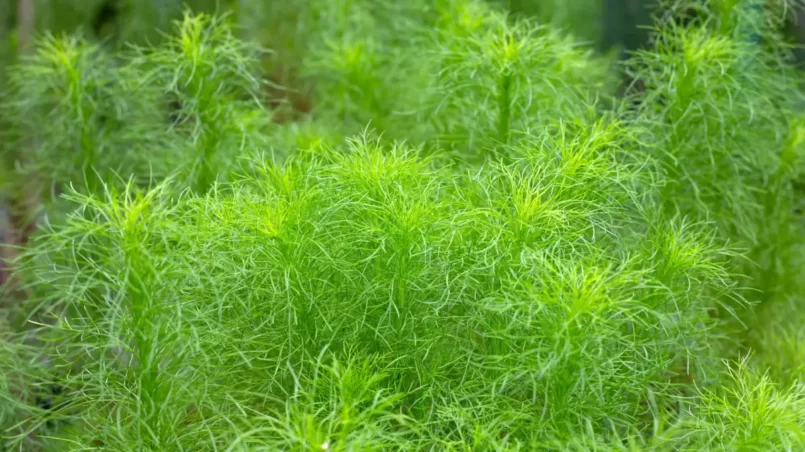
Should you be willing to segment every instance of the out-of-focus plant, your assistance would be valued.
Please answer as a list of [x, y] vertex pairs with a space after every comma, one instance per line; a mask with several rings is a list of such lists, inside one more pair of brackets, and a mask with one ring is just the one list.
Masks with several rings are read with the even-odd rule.
[[778, 285], [777, 276], [786, 272], [783, 253], [791, 249], [792, 219], [791, 190], [802, 151], [797, 110], [800, 94], [797, 77], [788, 63], [790, 56], [779, 32], [779, 22], [772, 10], [758, 11], [753, 2], [723, 0], [715, 2], [676, 2], [675, 6], [685, 11], [695, 10], [694, 26], [681, 26], [675, 19], [673, 7], [655, 36], [653, 48], [637, 52], [631, 63], [633, 77], [646, 87], [640, 94], [640, 119], [651, 136], [649, 143], [668, 176], [662, 199], [668, 207], [718, 224], [724, 238], [754, 250], [753, 256], [767, 273], [757, 275], [765, 294], [774, 294]]
[[12, 155], [22, 151], [23, 143], [34, 143], [26, 152], [37, 162], [28, 169], [56, 184], [69, 184], [91, 191], [101, 190], [102, 183], [132, 175], [139, 181], [163, 177], [179, 171], [187, 185], [204, 192], [213, 184], [220, 170], [223, 175], [243, 148], [256, 145], [245, 138], [257, 136], [249, 130], [266, 126], [271, 117], [258, 101], [260, 83], [258, 79], [257, 48], [236, 39], [225, 21], [202, 15], [188, 15], [177, 27], [177, 33], [160, 46], [118, 54], [111, 54], [79, 37], [48, 36], [41, 40], [34, 54], [12, 70], [7, 106], [11, 137], [5, 150]]

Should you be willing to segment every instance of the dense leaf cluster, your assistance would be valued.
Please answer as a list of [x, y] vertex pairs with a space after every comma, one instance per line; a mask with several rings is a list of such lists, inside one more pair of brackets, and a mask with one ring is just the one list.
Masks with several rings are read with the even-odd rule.
[[[751, 0], [674, 1], [658, 19], [650, 47], [634, 54], [624, 66], [633, 83], [619, 91], [618, 67], [552, 28], [475, 0], [410, 1], [311, 0], [301, 5], [272, 5], [261, 12], [296, 21], [272, 55], [236, 36], [229, 20], [188, 13], [162, 44], [114, 52], [77, 37], [44, 37], [34, 54], [11, 71], [6, 106], [13, 132], [4, 151], [10, 161], [27, 152], [35, 162], [21, 169], [67, 191], [49, 210], [41, 231], [16, 264], [22, 299], [0, 327], [0, 422], [11, 448], [142, 450], [725, 450], [800, 450], [805, 448], [805, 395], [801, 304], [801, 219], [796, 197], [804, 136], [798, 73], [790, 66], [790, 49], [779, 32], [784, 6], [776, 1], [759, 10]], [[265, 99], [293, 91], [311, 96], [310, 114], [286, 114], [290, 106]], [[265, 82], [261, 71], [282, 66], [294, 87]], [[238, 15], [246, 25], [260, 12]], [[290, 49], [299, 60], [287, 67]]]

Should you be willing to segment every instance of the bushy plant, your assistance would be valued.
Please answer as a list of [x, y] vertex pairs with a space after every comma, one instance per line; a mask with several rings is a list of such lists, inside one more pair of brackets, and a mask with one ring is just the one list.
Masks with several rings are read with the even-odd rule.
[[[780, 319], [796, 319], [802, 302], [802, 227], [798, 188], [803, 155], [800, 75], [793, 70], [791, 48], [781, 35], [785, 9], [797, 6], [786, 2], [773, 2], [761, 9], [756, 2], [727, 0], [708, 2], [669, 2], [669, 10], [660, 23], [651, 48], [636, 53], [630, 62], [631, 74], [645, 89], [634, 96], [639, 103], [636, 121], [648, 135], [644, 140], [667, 176], [661, 199], [666, 209], [711, 222], [718, 228], [721, 239], [746, 250], [745, 257], [732, 266], [747, 277], [744, 284], [757, 290], [748, 295], [751, 301], [768, 305], [749, 312], [740, 312], [738, 330], [751, 329], [743, 345], [771, 353], [768, 359], [760, 358], [788, 383], [799, 371], [798, 359], [783, 357], [801, 348], [799, 328]], [[680, 15], [694, 25], [681, 25]]]
[[[56, 322], [42, 332], [59, 358], [60, 384], [72, 389], [71, 403], [84, 407], [74, 420], [65, 412], [65, 422], [97, 426], [74, 439], [84, 445], [96, 440], [114, 448], [197, 448], [211, 440], [271, 448], [316, 446], [312, 438], [344, 450], [403, 448], [468, 443], [474, 447], [531, 446], [591, 427], [600, 432], [629, 425], [648, 414], [641, 402], [651, 395], [666, 407], [683, 396], [670, 377], [695, 373], [708, 362], [707, 344], [715, 321], [707, 315], [716, 295], [730, 289], [721, 250], [703, 245], [691, 224], [647, 225], [643, 239], [620, 231], [626, 224], [645, 221], [632, 213], [631, 170], [618, 158], [619, 148], [603, 125], [599, 134], [561, 142], [563, 155], [535, 145], [521, 147], [522, 160], [512, 165], [490, 165], [484, 173], [463, 174], [435, 167], [409, 147], [385, 149], [373, 141], [353, 141], [345, 148], [258, 166], [260, 175], [237, 184], [231, 192], [170, 199], [165, 188], [75, 199], [84, 206], [34, 248], [28, 271], [47, 282], [42, 295], [31, 297]], [[252, 425], [265, 418], [265, 429]]]
[[398, 19], [404, 12], [395, 4], [367, 8], [349, 1], [337, 12], [324, 17], [338, 17], [340, 26], [330, 25], [322, 41], [302, 64], [304, 73], [313, 78], [316, 84], [314, 112], [320, 120], [347, 124], [347, 131], [357, 133], [369, 124], [385, 136], [449, 150], [455, 149], [458, 158], [479, 161], [520, 139], [519, 134], [546, 127], [563, 117], [577, 120], [590, 111], [591, 102], [612, 92], [612, 81], [606, 64], [569, 39], [527, 18], [516, 19], [483, 3], [446, 0], [427, 8], [414, 3], [407, 6], [409, 20]]
[[[762, 224], [775, 200], [763, 198], [783, 194], [771, 191], [785, 183], [796, 160], [799, 147], [789, 141], [789, 121], [796, 124], [797, 78], [780, 60], [784, 48], [775, 29], [767, 28], [751, 7], [752, 2], [725, 0], [700, 4], [696, 20], [702, 24], [694, 27], [679, 25], [672, 14], [660, 27], [651, 49], [637, 52], [631, 63], [633, 77], [646, 87], [640, 95], [641, 117], [652, 136], [650, 141], [667, 174], [667, 182], [663, 198], [685, 213], [701, 212], [717, 223], [727, 236], [754, 244], [760, 240]], [[751, 37], [763, 37], [764, 51]], [[771, 221], [785, 224], [787, 219], [774, 217]]]
[[[799, 450], [805, 448], [800, 332], [801, 220], [796, 196], [802, 144], [798, 76], [789, 65], [789, 48], [777, 32], [782, 8], [758, 10], [739, 0], [668, 2], [668, 13], [658, 18], [651, 47], [634, 54], [626, 66], [637, 88], [618, 100], [614, 67], [555, 30], [476, 0], [311, 2], [267, 6], [267, 10], [299, 20], [274, 57], [264, 61], [258, 47], [236, 37], [228, 20], [187, 14], [173, 35], [157, 46], [115, 52], [75, 37], [42, 39], [38, 52], [11, 73], [15, 147], [37, 155], [35, 172], [64, 187], [68, 214], [50, 217], [15, 267], [24, 300], [11, 311], [0, 354], [0, 421], [10, 448], [142, 450]], [[297, 51], [298, 88], [313, 95], [312, 111], [283, 117], [287, 124], [269, 124], [260, 70], [284, 65]], [[782, 316], [788, 322], [769, 335]]]
[[140, 182], [179, 172], [185, 184], [201, 191], [207, 190], [221, 172], [234, 163], [235, 150], [257, 145], [249, 140], [262, 136], [252, 132], [268, 125], [271, 115], [259, 105], [258, 48], [235, 39], [226, 21], [203, 15], [189, 15], [177, 25], [177, 34], [158, 47], [137, 49], [116, 56], [79, 37], [48, 36], [41, 40], [35, 54], [11, 71], [7, 107], [11, 136], [5, 150], [13, 157], [26, 154], [37, 163], [24, 168], [56, 184], [73, 184], [91, 191], [102, 190], [101, 182], [132, 175]]

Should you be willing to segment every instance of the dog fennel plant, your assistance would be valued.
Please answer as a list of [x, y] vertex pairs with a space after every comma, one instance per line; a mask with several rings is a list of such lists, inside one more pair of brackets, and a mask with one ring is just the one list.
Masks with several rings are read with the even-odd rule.
[[665, 369], [677, 362], [692, 369], [706, 362], [706, 344], [715, 321], [707, 315], [711, 294], [729, 289], [720, 263], [722, 251], [700, 245], [695, 232], [681, 223], [622, 244], [615, 219], [639, 221], [615, 199], [629, 200], [629, 170], [618, 165], [617, 148], [603, 136], [567, 145], [580, 155], [595, 149], [605, 155], [579, 162], [524, 147], [522, 161], [468, 174], [435, 168], [404, 145], [386, 150], [373, 141], [358, 140], [332, 152], [258, 166], [260, 176], [236, 184], [231, 192], [169, 199], [164, 186], [139, 194], [94, 196], [72, 195], [82, 206], [59, 229], [47, 234], [29, 257], [30, 271], [48, 282], [41, 303], [59, 321], [40, 332], [60, 361], [54, 365], [73, 392], [69, 406], [83, 407], [74, 420], [65, 407], [63, 422], [76, 426], [73, 440], [83, 444], [99, 441], [111, 448], [194, 448], [204, 444], [240, 444], [248, 448], [306, 448], [318, 440], [344, 450], [438, 447], [532, 447], [586, 430], [584, 418], [597, 431], [624, 428], [648, 413], [641, 403], [649, 394], [665, 408], [682, 400], [682, 389], [664, 381]]
[[[112, 55], [76, 38], [46, 38], [35, 56], [12, 76], [21, 94], [8, 105], [44, 122], [63, 121], [48, 130], [21, 129], [20, 141], [36, 136], [41, 173], [70, 188], [64, 198], [73, 212], [52, 218], [17, 265], [29, 297], [17, 314], [30, 327], [25, 333], [0, 325], [4, 339], [0, 397], [9, 448], [144, 450], [799, 450], [805, 447], [805, 402], [794, 364], [765, 370], [763, 357], [725, 362], [730, 320], [717, 313], [746, 307], [742, 257], [730, 247], [736, 241], [754, 253], [778, 252], [771, 262], [798, 262], [793, 189], [802, 139], [790, 93], [798, 93], [781, 41], [761, 26], [774, 20], [773, 11], [726, 8], [741, 2], [674, 2], [699, 9], [702, 18], [685, 29], [666, 17], [658, 22], [653, 48], [637, 53], [628, 66], [647, 87], [631, 110], [612, 100], [611, 68], [554, 31], [475, 1], [444, 0], [435, 2], [311, 2], [300, 8], [298, 34], [303, 78], [316, 95], [311, 117], [296, 124], [270, 126], [257, 101], [256, 49], [235, 39], [222, 19], [188, 15], [165, 44]], [[757, 260], [759, 270], [780, 275], [785, 291], [761, 306], [770, 313], [796, 309], [796, 267]], [[793, 325], [779, 339], [796, 363], [796, 330]], [[237, 156], [250, 156], [236, 177], [227, 170]], [[771, 350], [778, 339], [760, 334], [760, 349]], [[356, 134], [370, 122], [382, 138]], [[753, 45], [745, 29], [763, 38]]]
[[[33, 152], [36, 164], [27, 169], [55, 184], [70, 184], [91, 191], [102, 191], [105, 182], [134, 175], [140, 183], [178, 172], [181, 182], [201, 192], [208, 190], [217, 176], [217, 169], [224, 169], [233, 163], [236, 150], [257, 144], [248, 140], [261, 137], [256, 131], [266, 126], [270, 116], [256, 101], [260, 85], [255, 76], [258, 52], [256, 47], [237, 40], [224, 20], [204, 15], [187, 15], [177, 26], [176, 32], [157, 47], [137, 48], [113, 55], [77, 36], [46, 36], [40, 40], [35, 53], [11, 71], [6, 105], [12, 133], [6, 153]], [[32, 141], [37, 144], [28, 150]]]
[[[320, 121], [347, 123], [349, 132], [358, 133], [368, 124], [388, 138], [400, 139], [446, 150], [455, 150], [455, 159], [476, 161], [519, 139], [518, 133], [549, 126], [565, 116], [577, 119], [590, 110], [590, 101], [611, 90], [612, 80], [607, 65], [553, 30], [526, 19], [515, 20], [483, 3], [445, 0], [426, 7], [414, 1], [404, 8], [391, 1], [368, 7], [359, 2], [325, 2], [337, 10], [326, 17], [337, 19], [326, 26], [321, 43], [314, 40], [310, 57], [302, 59], [302, 73], [316, 83], [314, 117]], [[401, 9], [411, 10], [406, 19], [400, 19]]]
[[801, 377], [801, 335], [798, 331], [802, 275], [802, 233], [796, 187], [801, 179], [802, 133], [800, 76], [789, 68], [790, 50], [780, 35], [782, 10], [796, 6], [779, 2], [777, 11], [769, 4], [764, 14], [756, 2], [726, 1], [677, 3], [676, 7], [696, 8], [698, 25], [694, 27], [680, 27], [673, 20], [673, 10], [655, 36], [653, 48], [637, 53], [630, 63], [634, 77], [645, 83], [638, 120], [645, 122], [643, 128], [651, 137], [642, 140], [651, 145], [667, 175], [663, 198], [670, 206], [696, 218], [713, 221], [723, 238], [747, 250], [753, 264], [737, 263], [741, 272], [749, 276], [748, 285], [758, 290], [751, 299], [764, 303], [751, 315], [741, 315], [750, 326], [749, 345], [761, 352], [757, 357], [787, 384]]

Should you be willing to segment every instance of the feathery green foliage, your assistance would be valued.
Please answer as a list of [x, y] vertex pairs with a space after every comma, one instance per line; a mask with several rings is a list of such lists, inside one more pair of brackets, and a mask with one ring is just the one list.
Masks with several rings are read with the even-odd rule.
[[95, 191], [102, 190], [101, 182], [132, 174], [140, 181], [155, 177], [162, 178], [178, 170], [186, 184], [202, 192], [213, 184], [220, 169], [224, 175], [239, 150], [257, 145], [263, 128], [267, 127], [270, 117], [257, 101], [261, 85], [257, 78], [258, 48], [235, 39], [224, 20], [201, 15], [187, 17], [177, 26], [176, 35], [158, 47], [138, 49], [112, 56], [98, 46], [78, 37], [44, 37], [34, 54], [11, 72], [7, 110], [12, 134], [5, 151], [12, 154], [33, 153], [37, 163], [26, 169], [59, 184], [69, 183]]
[[[170, 199], [164, 186], [142, 193], [74, 198], [84, 206], [33, 249], [29, 272], [48, 282], [42, 298], [31, 297], [58, 321], [43, 332], [66, 368], [77, 406], [85, 406], [81, 423], [114, 426], [110, 434], [96, 428], [77, 440], [84, 444], [97, 439], [108, 445], [142, 444], [151, 449], [199, 448], [198, 440], [232, 441], [239, 428], [217, 431], [209, 422], [252, 428], [257, 415], [273, 425], [238, 440], [271, 448], [310, 441], [276, 429], [300, 430], [346, 450], [396, 447], [390, 441], [463, 443], [475, 428], [454, 418], [489, 419], [490, 439], [473, 438], [469, 444], [499, 441], [525, 446], [583, 431], [589, 422], [597, 432], [628, 424], [648, 414], [639, 402], [650, 395], [668, 404], [682, 395], [668, 377], [694, 372], [707, 362], [707, 343], [716, 320], [706, 315], [716, 296], [731, 287], [721, 265], [724, 251], [702, 245], [692, 225], [652, 226], [648, 235], [624, 244], [618, 230], [631, 221], [630, 168], [618, 160], [618, 148], [604, 132], [584, 143], [566, 144], [565, 155], [544, 155], [539, 147], [524, 147], [522, 163], [490, 166], [482, 173], [455, 173], [437, 168], [405, 146], [387, 149], [371, 141], [352, 141], [346, 148], [258, 166], [259, 176], [236, 185], [233, 193]], [[371, 391], [371, 400], [330, 388], [332, 399], [308, 393], [320, 385], [349, 385], [348, 391]], [[209, 411], [210, 421], [175, 424], [187, 410]], [[365, 432], [352, 426], [362, 416], [378, 417]], [[125, 394], [133, 394], [135, 403], [114, 403]], [[340, 365], [365, 369], [340, 374]], [[117, 416], [131, 421], [123, 426], [113, 421]], [[291, 396], [292, 404], [275, 405]]]
[[[803, 133], [799, 81], [780, 30], [785, 1], [759, 9], [747, 0], [667, 1], [647, 48], [632, 55], [624, 68], [635, 82], [626, 99], [616, 99], [617, 68], [551, 26], [481, 1], [309, 1], [298, 4], [241, 5], [228, 17], [188, 14], [159, 44], [119, 51], [73, 36], [41, 38], [37, 52], [12, 70], [7, 104], [14, 132], [6, 156], [30, 151], [38, 164], [29, 169], [65, 190], [63, 215], [51, 215], [15, 265], [24, 298], [0, 326], [0, 422], [4, 448], [62, 450], [521, 450], [688, 451], [803, 450], [805, 443], [801, 310], [802, 237], [798, 199]], [[266, 97], [295, 90], [312, 96], [312, 110], [272, 119]], [[269, 55], [248, 39], [259, 17], [295, 18], [294, 27], [256, 33], [279, 48]], [[282, 88], [264, 82], [265, 70], [283, 72], [298, 85]]]
[[402, 13], [396, 3], [368, 8], [352, 1], [328, 17], [339, 18], [323, 34], [323, 44], [315, 45], [310, 57], [303, 60], [303, 71], [316, 82], [314, 113], [322, 120], [347, 124], [347, 131], [358, 134], [368, 123], [385, 136], [449, 150], [456, 149], [459, 159], [479, 160], [519, 139], [519, 134], [546, 127], [566, 116], [576, 121], [591, 110], [590, 103], [600, 95], [608, 95], [612, 83], [605, 64], [567, 38], [526, 18], [515, 19], [482, 3], [446, 0], [435, 4], [431, 10], [415, 8], [416, 3], [406, 6], [413, 11], [407, 20], [397, 19]]

